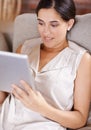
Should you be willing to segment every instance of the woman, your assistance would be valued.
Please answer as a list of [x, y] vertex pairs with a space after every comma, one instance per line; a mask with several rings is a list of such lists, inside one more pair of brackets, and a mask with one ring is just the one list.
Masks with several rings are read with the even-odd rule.
[[11, 95], [6, 98], [5, 93], [0, 92], [2, 97], [1, 102], [5, 101], [2, 106], [1, 117], [1, 123], [2, 129], [6, 130], [7, 128], [15, 130], [46, 130], [44, 129], [53, 130], [66, 130], [67, 128], [76, 129], [81, 127], [85, 125], [87, 121], [89, 111], [91, 91], [90, 88], [91, 83], [90, 79], [91, 75], [91, 59], [90, 54], [87, 53], [85, 49], [84, 49], [72, 42], [67, 40], [67, 32], [71, 29], [75, 22], [75, 6], [73, 0], [40, 0], [36, 11], [38, 19], [38, 29], [43, 43], [35, 46], [29, 49], [28, 47], [29, 52], [27, 52], [27, 48], [26, 44], [25, 44], [17, 50], [21, 53], [26, 53], [29, 57], [30, 69], [32, 70], [32, 74], [35, 80], [35, 91], [29, 84], [24, 81], [20, 81], [21, 85], [24, 87], [25, 91], [21, 89], [15, 84], [12, 85], [13, 90]]

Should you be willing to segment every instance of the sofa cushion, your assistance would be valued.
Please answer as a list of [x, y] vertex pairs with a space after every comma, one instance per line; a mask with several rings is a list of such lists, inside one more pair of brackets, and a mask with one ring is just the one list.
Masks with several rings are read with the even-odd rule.
[[14, 31], [13, 46], [13, 51], [17, 51], [16, 50], [20, 43], [21, 44], [25, 42], [25, 41], [31, 39], [31, 38], [35, 38], [39, 37], [39, 34], [37, 28], [37, 19], [36, 14], [25, 13], [25, 14], [20, 15], [16, 17], [14, 25]]
[[91, 13], [83, 15], [77, 15], [76, 18], [76, 23], [72, 29], [68, 34], [68, 39], [69, 39], [84, 47], [90, 51], [91, 53]]

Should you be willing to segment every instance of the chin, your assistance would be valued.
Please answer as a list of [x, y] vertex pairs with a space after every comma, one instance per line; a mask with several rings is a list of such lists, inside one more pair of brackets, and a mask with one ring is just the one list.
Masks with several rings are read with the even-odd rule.
[[44, 43], [44, 47], [45, 46], [48, 48], [53, 48], [53, 45], [49, 43]]
[[53, 41], [45, 41], [43, 42], [46, 47], [51, 48], [55, 45], [54, 44]]

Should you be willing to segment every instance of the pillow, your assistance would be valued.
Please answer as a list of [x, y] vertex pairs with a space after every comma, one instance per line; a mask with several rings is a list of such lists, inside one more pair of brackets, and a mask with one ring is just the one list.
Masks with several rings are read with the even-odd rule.
[[74, 26], [71, 30], [72, 31], [69, 31], [68, 35], [68, 39], [73, 41], [82, 46], [88, 50], [89, 50], [90, 54], [91, 52], [91, 13], [87, 13], [89, 14], [79, 15], [77, 15], [76, 18], [76, 22]]
[[13, 40], [13, 51], [15, 52], [18, 46], [23, 43], [27, 40], [39, 37], [39, 34], [37, 28], [37, 19], [36, 14], [33, 13], [29, 14], [31, 13], [26, 13], [24, 14], [18, 15], [15, 20], [14, 25], [14, 33], [13, 37], [14, 35]]
[[9, 49], [4, 37], [2, 33], [0, 33], [0, 51], [9, 51]]

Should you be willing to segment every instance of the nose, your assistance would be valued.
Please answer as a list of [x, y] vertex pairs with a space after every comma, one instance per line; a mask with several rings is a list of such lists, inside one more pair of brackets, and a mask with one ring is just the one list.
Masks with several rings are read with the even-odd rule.
[[48, 36], [50, 33], [50, 28], [47, 26], [45, 26], [43, 30], [43, 34], [46, 36]]

